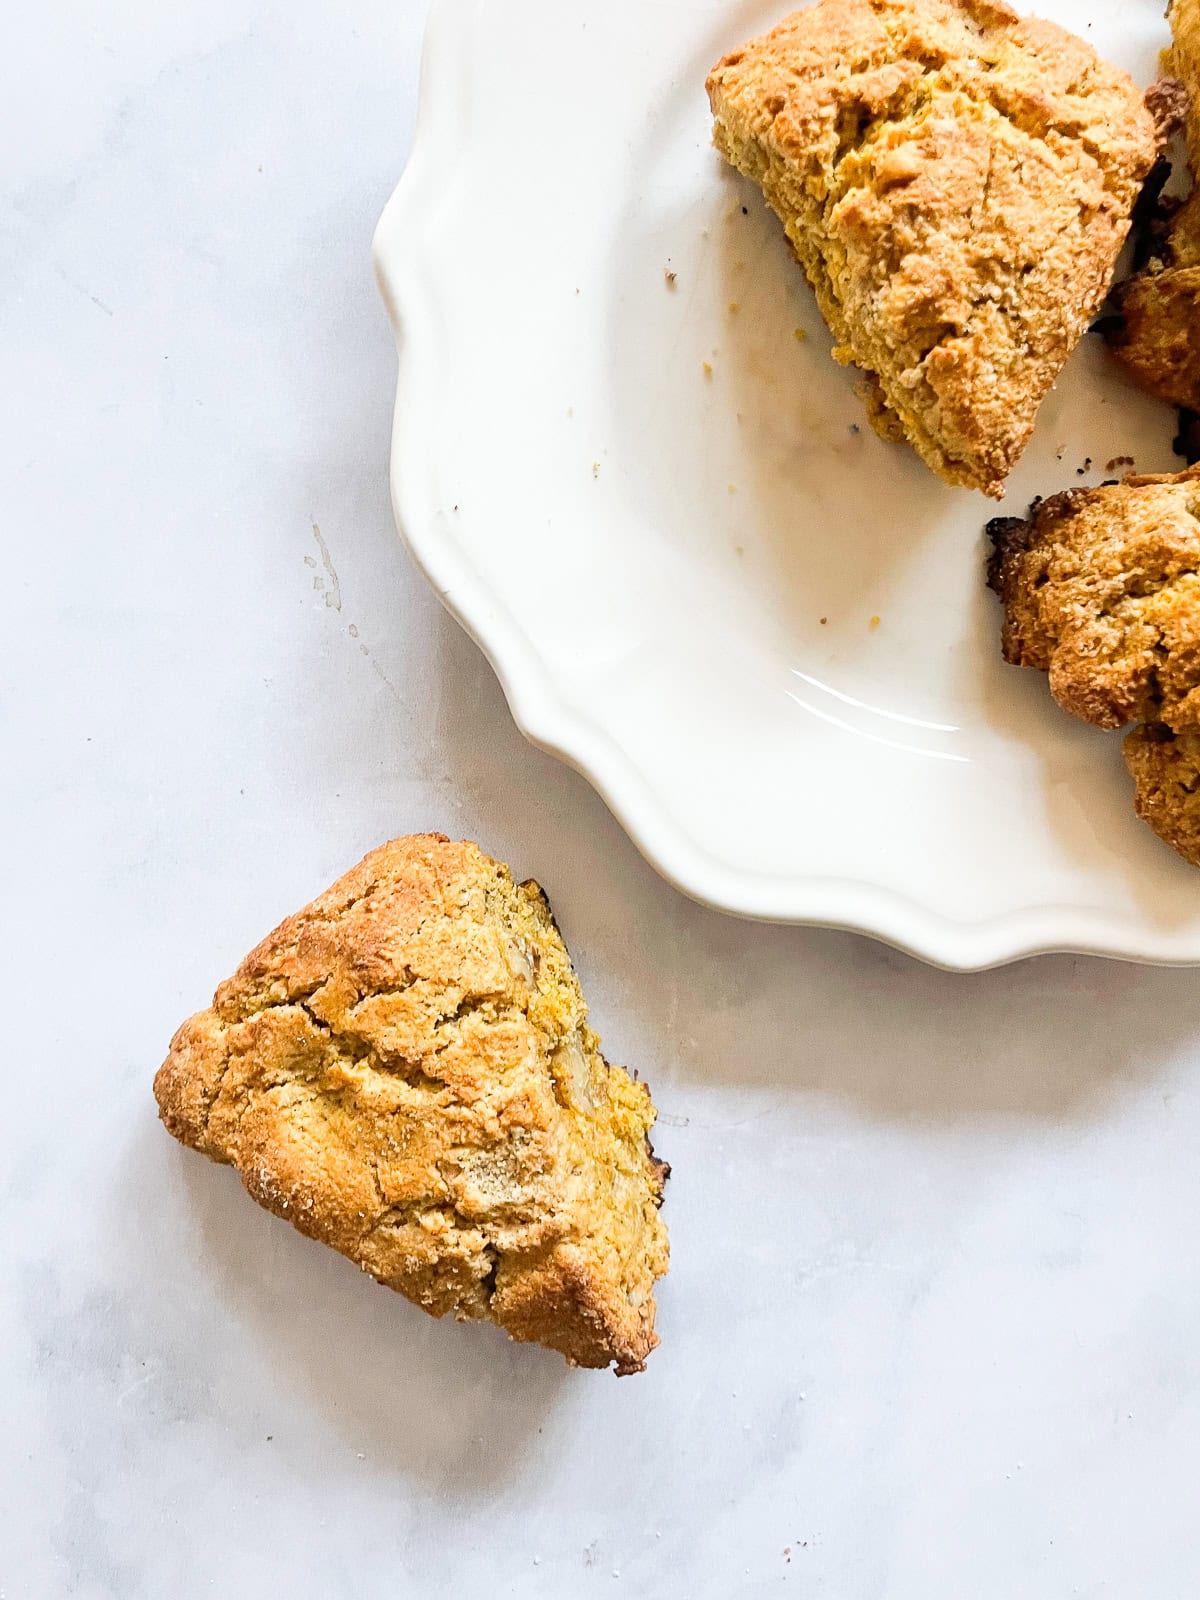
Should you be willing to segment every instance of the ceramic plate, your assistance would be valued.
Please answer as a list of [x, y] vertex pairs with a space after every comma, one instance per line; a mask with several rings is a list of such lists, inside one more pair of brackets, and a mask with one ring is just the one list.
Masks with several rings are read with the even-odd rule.
[[[1135, 820], [1119, 740], [1074, 724], [1051, 704], [1043, 677], [1002, 665], [997, 606], [984, 587], [984, 525], [992, 514], [1020, 512], [1035, 495], [1113, 476], [1112, 460], [1133, 456], [1142, 471], [1176, 470], [1170, 413], [1130, 389], [1089, 336], [1049, 401], [1004, 506], [939, 484], [912, 454], [873, 435], [775, 219], [710, 147], [704, 75], [723, 51], [775, 22], [787, 6], [758, 0], [439, 0], [430, 23], [415, 154], [376, 234], [376, 264], [401, 348], [391, 484], [399, 524], [422, 570], [494, 664], [520, 727], [589, 777], [650, 860], [686, 893], [739, 915], [858, 929], [947, 967], [970, 969], [1064, 948], [1163, 963], [1200, 962], [1200, 879]], [[1041, 8], [1148, 83], [1166, 35], [1160, 0], [1043, 0]]]

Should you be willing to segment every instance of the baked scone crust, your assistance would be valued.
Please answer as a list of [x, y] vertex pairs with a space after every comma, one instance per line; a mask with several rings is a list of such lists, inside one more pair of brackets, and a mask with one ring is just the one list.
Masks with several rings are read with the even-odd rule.
[[1141, 273], [1124, 284], [1118, 301], [1120, 322], [1114, 328], [1112, 343], [1114, 353], [1140, 387], [1169, 404], [1191, 411], [1200, 410], [1200, 265], [1180, 266], [1172, 262], [1160, 271]]
[[217, 1161], [234, 1164], [255, 1200], [434, 1314], [495, 1321], [514, 1338], [549, 1345], [577, 1365], [637, 1372], [656, 1343], [654, 1285], [668, 1265], [667, 1236], [658, 1212], [666, 1170], [647, 1141], [655, 1115], [648, 1089], [602, 1057], [574, 971], [543, 892], [468, 844], [430, 833], [386, 843], [266, 938], [218, 990], [212, 1006], [181, 1026], [154, 1084], [162, 1119], [174, 1136]]
[[1186, 134], [1190, 164], [1194, 173], [1200, 173], [1200, 0], [1171, 0], [1168, 15], [1172, 33], [1172, 45], [1166, 56], [1166, 68], [1185, 88], [1192, 100], [1192, 110], [1186, 124]]
[[707, 80], [718, 148], [735, 167], [758, 182], [786, 229], [836, 340], [836, 357], [871, 374], [905, 436], [940, 477], [996, 496], [1031, 435], [1038, 407], [1107, 294], [1140, 186], [1157, 156], [1156, 128], [1131, 80], [1073, 35], [1048, 22], [1021, 18], [1000, 0], [821, 0], [720, 61]]
[[[1142, 388], [1171, 404], [1193, 411], [1200, 410], [1200, 185], [1194, 185], [1190, 199], [1176, 213], [1149, 267], [1122, 284], [1116, 300], [1118, 316], [1109, 333], [1115, 354]], [[1175, 0], [1169, 12], [1174, 42], [1166, 57], [1165, 66], [1184, 87], [1190, 106], [1185, 123], [1191, 172], [1200, 174], [1200, 0]]]
[[1164, 842], [1195, 866], [1200, 866], [1200, 734], [1192, 729], [1179, 735], [1160, 725], [1142, 726], [1129, 733], [1124, 746], [1125, 762], [1136, 784], [1136, 812]]
[[1066, 711], [1098, 727], [1116, 729], [1130, 722], [1162, 722], [1177, 731], [1200, 727], [1200, 467], [1176, 475], [1128, 478], [1124, 483], [1063, 493], [1033, 506], [1027, 519], [998, 519], [988, 527], [994, 547], [988, 579], [1004, 604], [1003, 651], [1008, 662], [1047, 671], [1053, 696]]

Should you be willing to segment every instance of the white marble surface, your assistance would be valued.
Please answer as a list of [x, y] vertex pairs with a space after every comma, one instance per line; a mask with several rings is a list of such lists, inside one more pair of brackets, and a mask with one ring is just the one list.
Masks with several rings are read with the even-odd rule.
[[[1062, 959], [956, 980], [849, 937], [744, 926], [693, 907], [656, 880], [582, 781], [523, 744], [486, 665], [424, 590], [393, 535], [384, 479], [394, 354], [367, 264], [370, 232], [410, 140], [421, 3], [194, 0], [172, 7], [54, 1], [7, 17], [0, 71], [0, 351], [7, 612], [3, 638], [7, 1066], [0, 1154], [0, 1591], [7, 1599], [301, 1595], [741, 1597], [793, 1592], [839, 1600], [1061, 1600], [1070, 1595], [1190, 1600], [1200, 1589], [1195, 1490], [1200, 1431], [1200, 978]], [[663, 1114], [675, 1266], [660, 1295], [662, 1346], [641, 1378], [576, 1373], [487, 1329], [437, 1325], [251, 1205], [233, 1178], [173, 1145], [156, 1123], [149, 1082], [172, 1031], [258, 935], [384, 836], [426, 826], [470, 834], [549, 886], [610, 1049], [652, 1079]]]

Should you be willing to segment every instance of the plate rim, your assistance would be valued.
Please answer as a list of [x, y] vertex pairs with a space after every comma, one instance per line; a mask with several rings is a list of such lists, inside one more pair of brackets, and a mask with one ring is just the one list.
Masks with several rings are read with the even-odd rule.
[[415, 563], [444, 606], [480, 648], [498, 679], [514, 721], [527, 740], [566, 763], [591, 784], [647, 861], [682, 894], [715, 910], [748, 920], [861, 934], [945, 971], [981, 972], [1040, 955], [1070, 954], [1173, 967], [1200, 966], [1200, 952], [1166, 932], [1131, 942], [1116, 916], [1080, 905], [1030, 906], [968, 922], [956, 920], [889, 888], [848, 879], [749, 873], [710, 858], [659, 799], [615, 741], [562, 701], [532, 643], [490, 595], [454, 536], [434, 488], [433, 452], [419, 448], [423, 419], [436, 409], [427, 400], [437, 389], [438, 277], [422, 219], [436, 203], [456, 158], [456, 89], [464, 75], [449, 68], [469, 42], [468, 18], [479, 0], [432, 0], [424, 38], [414, 138], [408, 162], [377, 223], [371, 248], [376, 277], [397, 345], [398, 367], [390, 449], [390, 492], [397, 529]]

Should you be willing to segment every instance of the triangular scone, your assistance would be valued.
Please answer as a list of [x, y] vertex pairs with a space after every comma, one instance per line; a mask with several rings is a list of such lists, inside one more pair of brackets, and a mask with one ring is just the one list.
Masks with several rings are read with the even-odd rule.
[[721, 60], [707, 79], [717, 146], [735, 167], [758, 182], [784, 225], [837, 342], [836, 358], [864, 369], [874, 391], [871, 410], [888, 431], [899, 427], [931, 468], [947, 481], [1001, 496], [1005, 479], [1028, 442], [1039, 406], [1106, 295], [1140, 187], [1157, 155], [1156, 127], [1133, 83], [1085, 43], [1052, 23], [1021, 19], [1000, 0], [823, 0]]
[[253, 950], [206, 1010], [181, 1027], [154, 1085], [163, 1120], [174, 1136], [218, 1161], [234, 1164], [254, 1199], [437, 1316], [493, 1320], [515, 1339], [546, 1344], [581, 1366], [637, 1371], [656, 1344], [654, 1283], [668, 1268], [668, 1240], [658, 1212], [666, 1170], [654, 1157], [647, 1137], [655, 1115], [647, 1088], [601, 1057], [574, 970], [541, 889], [521, 884], [474, 845], [428, 835], [396, 840], [377, 850]]

